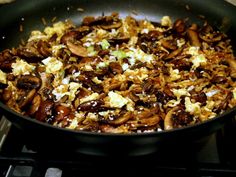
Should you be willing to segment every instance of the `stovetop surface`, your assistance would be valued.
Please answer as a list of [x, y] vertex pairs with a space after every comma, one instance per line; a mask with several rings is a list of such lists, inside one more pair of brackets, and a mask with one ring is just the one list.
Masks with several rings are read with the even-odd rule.
[[43, 152], [35, 150], [35, 147], [31, 146], [19, 130], [13, 126], [3, 117], [0, 122], [0, 176], [7, 177], [58, 177], [89, 176], [93, 175], [100, 176], [116, 176], [120, 175], [125, 176], [138, 176], [142, 175], [147, 176], [189, 176], [204, 177], [209, 176], [213, 177], [220, 176], [236, 176], [236, 147], [235, 143], [236, 135], [236, 124], [234, 119], [222, 129], [205, 138], [204, 144], [196, 148], [185, 146], [178, 148], [174, 146], [168, 147], [166, 148], [165, 152], [161, 152], [143, 156], [128, 157], [112, 156], [107, 157], [103, 156], [91, 156], [65, 151], [58, 151], [49, 147], [48, 150]]

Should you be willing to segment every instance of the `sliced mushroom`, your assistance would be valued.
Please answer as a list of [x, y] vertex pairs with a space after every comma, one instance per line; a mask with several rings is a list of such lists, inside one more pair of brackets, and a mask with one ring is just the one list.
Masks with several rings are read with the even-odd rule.
[[29, 75], [23, 75], [25, 76], [21, 76], [17, 81], [17, 86], [18, 88], [27, 89], [35, 89], [40, 87], [41, 85], [41, 79], [35, 76]]
[[12, 91], [7, 89], [4, 89], [2, 94], [2, 98], [4, 102], [6, 102], [10, 99], [12, 95]]
[[34, 115], [38, 110], [40, 106], [42, 99], [40, 95], [38, 94], [36, 94], [33, 99], [30, 106], [29, 110], [27, 112], [28, 115]]
[[49, 118], [51, 118], [53, 110], [54, 104], [55, 103], [51, 100], [47, 100], [42, 102], [41, 103], [38, 110], [35, 115], [35, 118], [38, 120], [42, 122], [46, 122]]
[[147, 109], [143, 109], [143, 110], [136, 113], [135, 116], [138, 120], [144, 119], [154, 116], [152, 115], [156, 115], [159, 111], [160, 110], [156, 107], [152, 107], [154, 108]]
[[88, 52], [86, 48], [81, 45], [77, 44], [79, 45], [76, 45], [72, 43], [69, 41], [68, 40], [67, 45], [68, 47], [72, 54], [73, 52], [73, 54], [78, 56], [81, 57], [88, 57]]
[[183, 48], [179, 48], [175, 50], [170, 53], [166, 58], [167, 59], [171, 59], [177, 56], [182, 52]]
[[185, 30], [185, 22], [181, 19], [177, 19], [174, 24], [173, 27], [174, 30], [178, 33], [183, 33]]
[[179, 107], [175, 107], [170, 110], [168, 112], [165, 117], [164, 122], [164, 129], [166, 130], [170, 130], [174, 128], [173, 120], [173, 116], [175, 112], [179, 109]]
[[162, 42], [161, 43], [164, 48], [171, 50], [176, 50], [177, 48], [177, 47], [174, 41], [166, 40], [162, 40]]
[[67, 116], [71, 113], [71, 109], [68, 107], [61, 105], [57, 105], [55, 108], [56, 115], [55, 116], [55, 121], [58, 123], [62, 121], [63, 119], [67, 118]]
[[87, 26], [82, 26], [76, 29], [73, 29], [73, 30], [66, 33], [61, 37], [61, 41], [63, 44], [67, 44], [68, 41], [72, 41], [79, 40], [85, 36], [89, 33], [91, 32], [91, 28]]
[[[22, 58], [26, 60], [28, 62], [32, 63], [36, 63], [44, 59], [46, 55], [47, 57], [49, 53], [50, 54], [49, 44], [45, 43], [40, 40], [42, 42], [36, 41], [32, 41], [28, 43], [27, 44], [26, 46], [18, 48], [17, 51], [17, 55]], [[41, 53], [45, 54], [45, 56], [41, 54]]]
[[49, 43], [45, 41], [41, 40], [37, 43], [37, 47], [39, 52], [42, 56], [46, 57], [50, 56], [51, 52], [51, 48]]
[[127, 112], [121, 115], [117, 118], [116, 118], [113, 120], [109, 120], [108, 123], [112, 125], [119, 125], [123, 124], [129, 120], [133, 118], [133, 113], [131, 112]]
[[11, 50], [4, 50], [4, 51], [0, 53], [0, 69], [5, 72], [11, 72], [12, 70], [12, 63], [14, 63], [16, 59], [13, 54]]
[[110, 16], [103, 16], [96, 18], [89, 16], [84, 18], [82, 23], [87, 26], [96, 26], [96, 25], [101, 27], [102, 28], [106, 30], [115, 29], [120, 28], [122, 24], [120, 20], [117, 18], [117, 14], [114, 14]]
[[83, 103], [79, 105], [78, 110], [81, 111], [97, 112], [99, 111], [99, 108], [105, 103], [101, 100], [91, 100], [93, 101], [88, 101]]
[[104, 24], [105, 25], [100, 25], [101, 27], [102, 28], [106, 30], [117, 29], [121, 27], [122, 25], [121, 21], [115, 21], [117, 22], [113, 22], [113, 23], [108, 25]]
[[231, 70], [230, 72], [230, 76], [233, 78], [236, 78], [236, 60], [232, 58], [228, 58], [230, 59], [226, 59], [226, 61], [229, 65]]
[[31, 102], [33, 99], [36, 92], [36, 89], [33, 89], [28, 92], [26, 94], [20, 101], [19, 104], [19, 108], [24, 109], [30, 102], [31, 104]]
[[109, 67], [111, 70], [113, 74], [120, 74], [124, 71], [123, 70], [121, 66], [118, 62], [110, 62]]
[[197, 30], [197, 28], [196, 24], [192, 24], [192, 25], [189, 29], [188, 27], [187, 34], [190, 41], [190, 43], [192, 46], [201, 47], [201, 42], [200, 42]]

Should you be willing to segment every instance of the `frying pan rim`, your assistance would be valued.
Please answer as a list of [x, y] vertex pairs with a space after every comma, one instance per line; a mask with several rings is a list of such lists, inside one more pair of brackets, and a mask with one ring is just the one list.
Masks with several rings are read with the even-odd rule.
[[[23, 114], [18, 113], [11, 109], [7, 106], [1, 102], [0, 103], [0, 110], [2, 109], [6, 112], [10, 114], [12, 115], [10, 116], [15, 116], [23, 119], [26, 121], [45, 127], [55, 129], [59, 131], [67, 132], [67, 133], [91, 135], [94, 136], [110, 136], [115, 137], [120, 136], [130, 136], [134, 137], [139, 136], [137, 137], [150, 136], [157, 136], [165, 134], [170, 134], [178, 132], [188, 131], [190, 129], [194, 129], [203, 126], [208, 126], [206, 125], [222, 120], [220, 119], [225, 119], [228, 117], [226, 116], [232, 115], [235, 111], [236, 113], [236, 107], [234, 107], [224, 112], [225, 113], [220, 114], [213, 118], [196, 124], [185, 126], [187, 127], [176, 128], [169, 130], [157, 131], [153, 132], [137, 133], [126, 134], [118, 133], [102, 133], [85, 131], [79, 130], [75, 130], [54, 126], [50, 124], [38, 121], [38, 120], [30, 118], [30, 117], [22, 115]], [[225, 5], [233, 7], [233, 5], [225, 1], [224, 0]], [[8, 116], [4, 113], [2, 114], [6, 116], [6, 119]], [[7, 7], [9, 5], [8, 3]]]

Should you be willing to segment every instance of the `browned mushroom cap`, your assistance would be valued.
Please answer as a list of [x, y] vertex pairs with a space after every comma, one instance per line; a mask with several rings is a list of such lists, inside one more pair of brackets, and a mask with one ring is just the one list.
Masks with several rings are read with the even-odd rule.
[[229, 58], [225, 60], [227, 61], [226, 62], [229, 64], [231, 71], [230, 70], [230, 75], [232, 78], [236, 78], [236, 60], [233, 58]]
[[117, 14], [114, 14], [110, 16], [104, 16], [96, 18], [92, 17], [89, 16], [84, 18], [82, 23], [84, 24], [82, 25], [92, 26], [96, 26], [96, 25], [101, 27], [102, 28], [106, 30], [115, 29], [120, 28], [122, 24], [120, 18], [119, 20]]
[[35, 89], [40, 87], [41, 85], [41, 79], [35, 76], [29, 75], [23, 75], [25, 76], [21, 76], [17, 81], [17, 86], [18, 88], [27, 89]]
[[67, 44], [68, 47], [72, 54], [76, 55], [80, 57], [88, 57], [88, 52], [86, 48], [81, 45], [76, 45], [68, 41]]
[[5, 50], [4, 51], [0, 53], [0, 69], [5, 72], [11, 72], [12, 70], [12, 63], [14, 63], [16, 59], [15, 58], [12, 51], [7, 49]]
[[19, 108], [24, 109], [26, 105], [27, 106], [30, 102], [31, 104], [31, 102], [33, 99], [36, 92], [36, 89], [33, 89], [28, 92], [25, 93], [27, 94], [23, 97], [21, 99], [19, 102]]
[[179, 48], [175, 50], [170, 53], [166, 58], [167, 59], [171, 59], [177, 56], [182, 52], [183, 48]]
[[54, 106], [54, 104], [52, 100], [48, 100], [41, 102], [41, 103], [38, 110], [35, 115], [35, 118], [40, 121], [45, 122], [48, 120], [46, 119], [52, 116], [52, 110]]
[[45, 58], [45, 57], [50, 55], [51, 51], [50, 46], [47, 42], [44, 42], [40, 40], [41, 41], [32, 41], [26, 44], [26, 46], [20, 47], [17, 50], [17, 55], [21, 58], [25, 59], [28, 62], [32, 63], [36, 63], [40, 61]]
[[73, 30], [66, 33], [62, 36], [60, 42], [61, 40], [61, 43], [65, 44], [69, 41], [72, 41], [79, 40], [85, 36], [89, 33], [91, 32], [91, 28], [87, 26], [82, 26], [80, 27], [76, 28], [78, 29], [73, 29]]
[[79, 105], [78, 110], [81, 111], [97, 112], [98, 112], [102, 104], [103, 106], [104, 102], [101, 100], [90, 100], [92, 101], [88, 101], [83, 103]]
[[10, 99], [12, 95], [12, 91], [7, 89], [4, 89], [2, 94], [1, 99], [5, 102], [6, 102]]
[[176, 50], [177, 48], [176, 43], [174, 41], [166, 40], [162, 40], [161, 43], [164, 48], [171, 50]]
[[114, 22], [110, 24], [106, 24], [100, 25], [101, 27], [102, 28], [106, 30], [115, 29], [120, 28], [122, 25], [121, 21], [112, 21]]
[[192, 26], [188, 28], [187, 33], [188, 37], [190, 41], [190, 43], [192, 46], [201, 47], [201, 43], [199, 39], [197, 30], [197, 26], [196, 24], [192, 24]]
[[109, 65], [109, 67], [111, 70], [113, 74], [121, 74], [123, 70], [121, 66], [118, 62], [111, 62]]
[[47, 57], [50, 56], [51, 52], [51, 47], [49, 43], [45, 41], [41, 40], [39, 40], [38, 44], [37, 42], [37, 47], [39, 52], [43, 57]]
[[71, 109], [68, 107], [61, 105], [57, 105], [55, 108], [56, 115], [55, 116], [55, 121], [59, 122], [66, 118], [71, 112]]
[[36, 94], [33, 99], [30, 106], [29, 110], [27, 112], [28, 115], [34, 115], [38, 110], [40, 106], [42, 99], [40, 95], [38, 94]]
[[164, 121], [164, 128], [165, 130], [169, 130], [174, 128], [173, 122], [173, 118], [172, 120], [174, 114], [179, 108], [180, 107], [175, 107], [171, 109], [170, 109], [166, 115]]
[[112, 125], [119, 125], [123, 124], [129, 120], [133, 118], [133, 113], [131, 112], [127, 112], [121, 115], [117, 118], [116, 118], [113, 120], [109, 120], [108, 123]]
[[185, 26], [185, 22], [181, 19], [177, 19], [174, 24], [173, 27], [174, 30], [178, 33], [183, 33], [184, 32], [186, 27]]

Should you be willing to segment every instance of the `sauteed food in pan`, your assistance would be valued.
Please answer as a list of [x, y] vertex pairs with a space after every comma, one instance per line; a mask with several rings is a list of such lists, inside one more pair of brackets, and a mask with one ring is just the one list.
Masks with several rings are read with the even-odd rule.
[[205, 22], [201, 25], [193, 24], [186, 19], [178, 19], [172, 23], [170, 16], [164, 16], [159, 23], [146, 20], [138, 20], [133, 17], [120, 18], [116, 12], [109, 16], [91, 17], [85, 17], [81, 25], [77, 26], [68, 20], [64, 22], [57, 22], [41, 31], [32, 31], [26, 43], [14, 48], [5, 50], [0, 53], [0, 99], [11, 109], [35, 119], [60, 127], [84, 131], [118, 133], [137, 133], [167, 130], [191, 125], [211, 119], [236, 105], [236, 61], [231, 48], [230, 41], [225, 34], [215, 29]]

